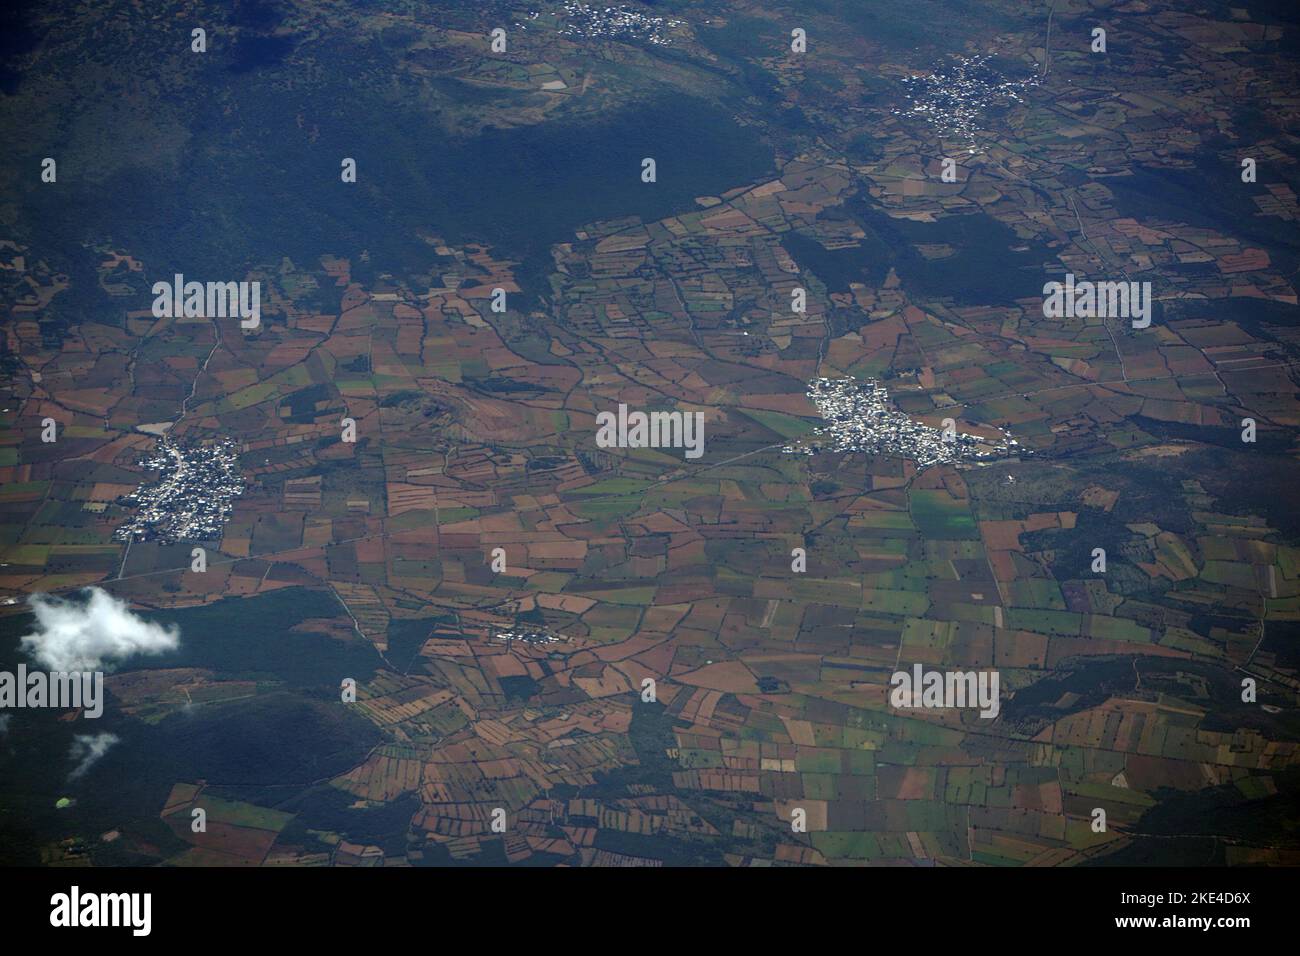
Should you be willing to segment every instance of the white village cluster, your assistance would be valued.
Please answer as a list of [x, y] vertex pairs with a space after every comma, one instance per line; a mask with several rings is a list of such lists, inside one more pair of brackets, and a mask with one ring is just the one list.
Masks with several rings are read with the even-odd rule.
[[120, 499], [121, 503], [139, 509], [130, 520], [115, 531], [117, 540], [156, 540], [168, 542], [219, 539], [223, 525], [232, 517], [232, 499], [243, 493], [244, 485], [236, 443], [229, 440], [210, 445], [184, 445], [163, 438], [150, 455], [139, 462], [141, 466], [161, 473], [157, 481], [144, 483], [132, 494]]
[[491, 640], [509, 644], [515, 641], [532, 645], [540, 645], [562, 643], [567, 639], [543, 629], [531, 629], [517, 627], [510, 629], [497, 629], [492, 632]]
[[[633, 7], [623, 5], [613, 6], [592, 5], [574, 0], [568, 0], [563, 5], [563, 12], [568, 21], [559, 28], [558, 35], [617, 40], [637, 40], [665, 46], [671, 42], [668, 32], [684, 25], [684, 20], [649, 15]], [[530, 14], [530, 18], [535, 18], [537, 14]]]
[[903, 80], [912, 104], [903, 111], [894, 110], [894, 115], [905, 115], [923, 118], [929, 121], [941, 136], [962, 139], [973, 149], [979, 127], [978, 118], [991, 106], [1022, 102], [1021, 91], [1038, 83], [1037, 76], [1026, 80], [1011, 80], [1000, 75], [988, 63], [988, 54], [961, 58], [950, 70], [940, 70], [928, 75], [909, 77]]
[[894, 406], [885, 387], [874, 380], [861, 381], [851, 378], [818, 378], [811, 382], [807, 393], [827, 425], [814, 429], [813, 436], [783, 447], [788, 453], [860, 452], [912, 459], [922, 468], [939, 463], [991, 460], [1015, 454], [1017, 441], [1004, 434], [999, 439], [988, 439], [954, 431], [946, 437], [944, 431], [914, 420]]

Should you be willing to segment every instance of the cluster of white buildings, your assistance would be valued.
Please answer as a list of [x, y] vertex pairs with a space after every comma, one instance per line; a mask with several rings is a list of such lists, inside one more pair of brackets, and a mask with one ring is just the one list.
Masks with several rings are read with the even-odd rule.
[[788, 453], [860, 452], [915, 460], [921, 469], [933, 464], [998, 459], [1016, 453], [1017, 442], [1004, 434], [997, 439], [988, 439], [956, 431], [955, 422], [948, 428], [935, 428], [914, 420], [894, 406], [885, 387], [874, 380], [861, 381], [851, 378], [819, 378], [811, 381], [807, 394], [816, 406], [826, 425], [815, 429], [812, 436], [783, 447]]
[[152, 453], [138, 463], [143, 467], [160, 472], [157, 481], [143, 483], [135, 492], [118, 500], [121, 504], [137, 508], [136, 514], [113, 533], [118, 540], [157, 540], [169, 543], [178, 541], [209, 540], [221, 537], [222, 528], [233, 512], [233, 499], [243, 493], [244, 481], [240, 467], [237, 444], [229, 440], [210, 445], [181, 445], [163, 437]]
[[528, 644], [538, 645], [557, 644], [565, 640], [562, 636], [556, 635], [544, 630], [516, 628], [507, 630], [494, 630], [491, 640], [509, 644], [516, 641]]
[[574, 0], [566, 0], [562, 6], [565, 21], [557, 32], [562, 36], [575, 36], [616, 40], [637, 40], [665, 46], [672, 41], [668, 32], [681, 26], [686, 22], [681, 19], [653, 16], [635, 8], [623, 5], [613, 6], [592, 5]]
[[963, 139], [973, 148], [980, 115], [990, 106], [1010, 102], [1022, 102], [1021, 92], [1028, 87], [1037, 85], [1037, 76], [1027, 80], [1011, 80], [1000, 76], [987, 64], [988, 54], [960, 58], [954, 67], [927, 75], [909, 77], [903, 80], [911, 101], [910, 107], [893, 113], [927, 119], [943, 138]]

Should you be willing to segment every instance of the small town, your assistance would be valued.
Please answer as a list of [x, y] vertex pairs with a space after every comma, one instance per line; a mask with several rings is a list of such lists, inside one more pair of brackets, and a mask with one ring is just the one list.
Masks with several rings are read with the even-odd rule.
[[[557, 30], [560, 36], [644, 41], [656, 45], [665, 45], [671, 42], [665, 31], [681, 27], [685, 21], [649, 15], [629, 6], [599, 6], [570, 0], [563, 5], [563, 14], [567, 21]], [[536, 18], [537, 14], [533, 13], [529, 18]]]
[[1021, 92], [1036, 80], [1014, 80], [1003, 77], [989, 64], [987, 55], [960, 58], [951, 69], [940, 69], [928, 75], [906, 77], [903, 82], [912, 104], [903, 114], [928, 119], [942, 136], [962, 139], [973, 149], [981, 115], [992, 106], [1022, 102]]
[[1014, 454], [1018, 443], [1009, 437], [994, 441], [955, 431], [946, 439], [943, 431], [913, 420], [894, 406], [885, 387], [874, 380], [863, 382], [850, 378], [818, 378], [812, 382], [807, 393], [828, 425], [814, 429], [814, 437], [784, 447], [784, 452], [814, 454], [825, 451], [840, 452], [861, 452], [913, 459], [921, 469], [934, 464], [976, 460], [987, 461]]
[[244, 485], [236, 445], [233, 441], [201, 446], [179, 444], [162, 438], [153, 453], [139, 462], [142, 467], [160, 472], [159, 480], [142, 484], [137, 491], [120, 499], [120, 503], [138, 509], [134, 517], [115, 531], [116, 540], [173, 542], [183, 540], [206, 540], [219, 538], [233, 511], [232, 499], [243, 493]]

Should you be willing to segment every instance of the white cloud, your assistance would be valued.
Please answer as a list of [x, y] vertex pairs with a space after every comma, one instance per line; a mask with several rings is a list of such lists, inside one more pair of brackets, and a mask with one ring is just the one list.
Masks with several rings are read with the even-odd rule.
[[179, 646], [179, 630], [149, 622], [133, 613], [126, 602], [116, 599], [101, 588], [86, 588], [89, 597], [84, 604], [39, 594], [30, 595], [28, 602], [36, 616], [36, 631], [21, 638], [22, 648], [50, 671], [90, 671], [103, 669], [104, 662], [122, 659], [137, 654], [159, 654]]
[[80, 777], [110, 749], [120, 739], [114, 734], [105, 732], [94, 735], [76, 735], [70, 749], [69, 758], [80, 761], [69, 776], [69, 781]]

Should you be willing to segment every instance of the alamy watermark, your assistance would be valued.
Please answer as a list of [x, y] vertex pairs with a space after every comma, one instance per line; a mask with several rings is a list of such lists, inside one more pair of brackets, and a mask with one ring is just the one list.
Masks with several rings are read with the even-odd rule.
[[148, 936], [151, 931], [151, 912], [152, 894], [147, 892], [115, 893], [82, 892], [76, 884], [66, 893], [57, 893], [50, 897], [50, 925], [57, 928], [98, 927], [127, 927], [136, 937]]
[[18, 664], [17, 673], [0, 670], [0, 710], [14, 708], [31, 708], [84, 709], [84, 716], [91, 719], [101, 717], [103, 710], [103, 691], [104, 673], [99, 671], [48, 672], [28, 671], [25, 664]]
[[1000, 710], [999, 687], [999, 671], [927, 671], [917, 662], [911, 671], [897, 671], [890, 677], [890, 704], [897, 709], [938, 709], [979, 707], [981, 718], [996, 719]]
[[698, 459], [703, 454], [704, 424], [704, 412], [660, 412], [628, 411], [627, 404], [619, 404], [617, 413], [606, 411], [595, 416], [598, 427], [596, 442], [600, 448], [683, 448], [686, 459]]
[[1112, 318], [1116, 317], [1132, 319], [1132, 327], [1136, 329], [1147, 328], [1151, 323], [1152, 298], [1150, 282], [1116, 281], [1093, 282], [1088, 280], [1078, 281], [1072, 273], [1067, 273], [1064, 282], [1050, 281], [1043, 286], [1043, 315], [1047, 318]]
[[243, 329], [255, 329], [260, 323], [260, 283], [256, 281], [212, 282], [185, 281], [183, 274], [175, 274], [173, 282], [159, 281], [152, 286], [152, 293], [156, 297], [152, 307], [155, 318], [214, 318], [239, 317]]

